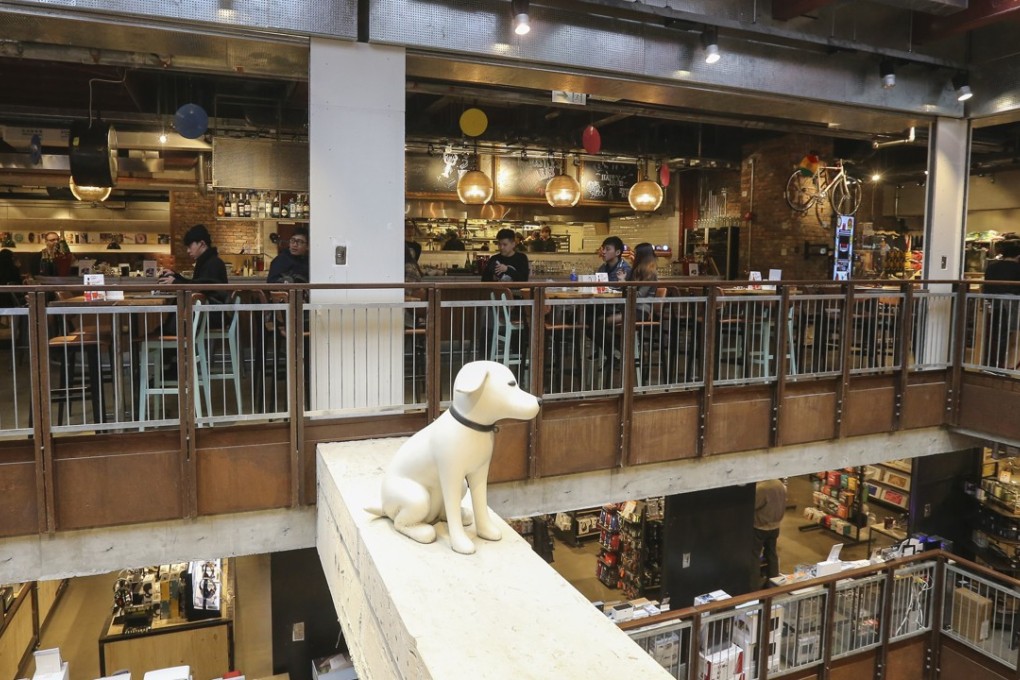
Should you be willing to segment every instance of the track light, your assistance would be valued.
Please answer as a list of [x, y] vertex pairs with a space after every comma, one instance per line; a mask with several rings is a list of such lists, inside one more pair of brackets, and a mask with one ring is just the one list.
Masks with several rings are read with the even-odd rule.
[[965, 73], [960, 73], [953, 77], [952, 82], [955, 89], [958, 101], [962, 102], [969, 99], [974, 95], [969, 85], [969, 76]]
[[879, 67], [882, 84], [883, 89], [890, 89], [895, 87], [896, 79], [894, 66], [892, 61], [888, 60], [882, 60]]
[[702, 44], [706, 54], [705, 62], [709, 64], [713, 64], [719, 61], [720, 55], [718, 44], [718, 32], [716, 27], [706, 27], [701, 36]]
[[513, 25], [515, 34], [523, 36], [530, 32], [529, 4], [529, 0], [511, 0], [511, 12], [513, 16]]

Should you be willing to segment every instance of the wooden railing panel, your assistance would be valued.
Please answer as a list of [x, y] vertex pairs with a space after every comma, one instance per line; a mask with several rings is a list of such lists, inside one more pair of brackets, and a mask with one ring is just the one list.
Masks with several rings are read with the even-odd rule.
[[59, 438], [53, 440], [55, 517], [57, 530], [65, 530], [150, 522], [183, 517], [182, 486], [178, 431]]
[[886, 651], [886, 666], [884, 676], [885, 680], [916, 680], [923, 677], [927, 647], [927, 636], [921, 636], [896, 644], [891, 644]]
[[828, 676], [829, 680], [859, 680], [875, 677], [875, 661], [876, 653], [873, 649], [870, 653], [863, 653], [848, 659], [833, 661]]
[[529, 426], [527, 422], [507, 421], [498, 425], [499, 429], [496, 434], [493, 455], [490, 466], [489, 477], [490, 482], [494, 483], [523, 480], [528, 477], [528, 456], [530, 436]]
[[196, 431], [198, 515], [207, 515], [289, 507], [291, 492], [291, 476], [289, 450], [290, 428], [288, 422], [244, 428], [207, 428]]
[[791, 445], [833, 439], [836, 435], [835, 425], [836, 391], [835, 380], [830, 379], [797, 383], [786, 383], [782, 405], [782, 414], [779, 420], [780, 435], [779, 440], [782, 445]]
[[39, 526], [38, 501], [36, 490], [36, 464], [34, 448], [30, 442], [20, 442], [16, 445], [3, 447], [0, 451], [0, 537], [6, 537], [37, 533], [43, 528]]
[[316, 449], [319, 444], [343, 441], [363, 440], [384, 437], [394, 437], [409, 436], [425, 426], [427, 421], [424, 411], [411, 413], [355, 418], [320, 420], [306, 420], [304, 424], [304, 443], [302, 451], [302, 462], [305, 477], [306, 503], [310, 505], [315, 504], [316, 474]]
[[993, 437], [997, 435], [1007, 439], [1020, 439], [1020, 420], [1016, 416], [1020, 411], [1020, 383], [1004, 377], [966, 373], [962, 376], [960, 407], [958, 428], [988, 433]]
[[634, 464], [656, 463], [695, 457], [697, 452], [700, 400], [695, 392], [635, 398], [632, 419], [632, 431], [630, 443], [630, 461]]
[[705, 454], [712, 455], [767, 448], [770, 442], [772, 399], [771, 389], [767, 387], [751, 387], [721, 388], [717, 387], [711, 404], [712, 414], [706, 435]]
[[999, 666], [989, 659], [978, 654], [969, 648], [942, 635], [939, 666], [941, 671], [939, 677], [947, 679], [984, 680], [1009, 680], [1013, 677], [1012, 671], [1003, 666]]
[[947, 415], [948, 377], [945, 371], [922, 373], [911, 376], [904, 395], [903, 412], [901, 423], [903, 429], [913, 429], [938, 426], [945, 423]]
[[892, 375], [853, 378], [847, 392], [846, 407], [844, 415], [846, 420], [844, 432], [846, 436], [857, 436], [895, 431], [895, 410], [896, 376]]
[[543, 477], [613, 468], [616, 464], [620, 448], [620, 409], [618, 400], [611, 399], [578, 403], [559, 402], [542, 406], [544, 411], [541, 425], [538, 432], [538, 474]]

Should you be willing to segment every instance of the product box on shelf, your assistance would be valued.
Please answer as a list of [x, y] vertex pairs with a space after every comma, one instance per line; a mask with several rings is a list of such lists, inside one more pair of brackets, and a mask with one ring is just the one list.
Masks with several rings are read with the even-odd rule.
[[731, 598], [731, 596], [723, 590], [718, 590], [705, 594], [695, 596], [694, 601], [694, 606], [697, 606]]
[[988, 638], [990, 634], [991, 608], [991, 600], [965, 587], [957, 587], [954, 591], [951, 624], [953, 630], [972, 642], [977, 643]]

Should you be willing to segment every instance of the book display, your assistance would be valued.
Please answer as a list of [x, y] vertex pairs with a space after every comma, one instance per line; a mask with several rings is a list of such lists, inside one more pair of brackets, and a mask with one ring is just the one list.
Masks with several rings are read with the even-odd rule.
[[814, 507], [805, 507], [804, 516], [810, 521], [834, 532], [842, 537], [855, 541], [864, 541], [868, 539], [869, 533], [866, 515], [863, 511], [864, 497], [862, 479], [864, 475], [864, 467], [849, 467], [841, 469], [816, 473], [812, 481]]
[[888, 461], [884, 463], [865, 466], [865, 477], [869, 502], [877, 502], [892, 509], [908, 511], [911, 485], [912, 463], [910, 459]]
[[657, 497], [642, 501], [629, 501], [622, 506], [620, 513], [622, 520], [620, 565], [624, 596], [630, 598], [645, 596], [650, 597], [656, 596], [661, 585], [660, 581], [662, 544], [662, 524], [664, 509], [664, 497]]

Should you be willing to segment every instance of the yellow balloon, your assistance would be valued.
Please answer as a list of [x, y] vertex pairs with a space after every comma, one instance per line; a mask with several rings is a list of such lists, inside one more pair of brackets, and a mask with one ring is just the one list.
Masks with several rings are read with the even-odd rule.
[[482, 110], [475, 108], [471, 108], [464, 111], [461, 116], [459, 122], [462, 132], [469, 137], [477, 137], [484, 133], [487, 128], [488, 122], [487, 116]]

